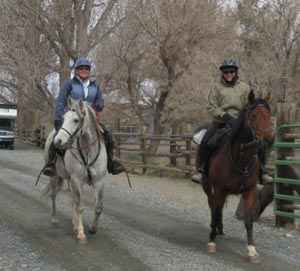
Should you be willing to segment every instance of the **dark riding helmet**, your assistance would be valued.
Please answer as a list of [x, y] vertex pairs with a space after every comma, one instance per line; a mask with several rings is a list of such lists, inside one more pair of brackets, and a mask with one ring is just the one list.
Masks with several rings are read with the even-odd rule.
[[236, 60], [232, 58], [225, 58], [222, 63], [220, 67], [218, 68], [222, 71], [226, 69], [236, 69], [237, 71], [238, 67]]
[[80, 58], [76, 61], [75, 65], [75, 69], [76, 69], [81, 66], [86, 66], [90, 68], [91, 68], [91, 64], [89, 60], [86, 58]]

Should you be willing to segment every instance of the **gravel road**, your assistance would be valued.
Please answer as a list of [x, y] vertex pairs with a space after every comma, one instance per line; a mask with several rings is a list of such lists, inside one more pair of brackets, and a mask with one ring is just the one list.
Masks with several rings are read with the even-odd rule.
[[[130, 270], [189, 271], [193, 270], [202, 271], [277, 270], [293, 271], [300, 270], [300, 229], [275, 229], [275, 219], [271, 207], [267, 208], [261, 218], [254, 226], [254, 236], [257, 250], [263, 258], [261, 264], [251, 264], [246, 261], [247, 252], [245, 230], [242, 222], [235, 219], [234, 214], [239, 197], [233, 196], [228, 199], [224, 212], [224, 235], [217, 238], [218, 251], [214, 254], [207, 253], [206, 246], [209, 232], [210, 214], [202, 187], [187, 180], [160, 178], [131, 175], [133, 189], [129, 189], [125, 175], [121, 174], [117, 176], [107, 175], [104, 196], [104, 211], [101, 216], [99, 230], [96, 235], [88, 235], [88, 244], [84, 246], [77, 244], [71, 224], [71, 206], [70, 193], [66, 186], [58, 197], [58, 225], [54, 227], [50, 222], [50, 204], [41, 198], [41, 194], [49, 180], [43, 176], [35, 187], [35, 180], [43, 164], [43, 152], [39, 149], [18, 143], [14, 151], [0, 150], [0, 261], [0, 270], [50, 271], [65, 270]], [[85, 227], [91, 222], [93, 215], [93, 195], [91, 187], [86, 185], [84, 194], [85, 210], [83, 215]]]

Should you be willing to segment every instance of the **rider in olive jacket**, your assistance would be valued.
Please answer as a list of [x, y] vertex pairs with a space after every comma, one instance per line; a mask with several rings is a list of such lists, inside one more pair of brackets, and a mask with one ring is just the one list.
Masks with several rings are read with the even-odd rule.
[[[208, 170], [209, 162], [212, 153], [216, 147], [220, 142], [221, 138], [224, 133], [220, 130], [226, 127], [232, 127], [233, 124], [238, 117], [243, 107], [247, 104], [250, 88], [246, 83], [240, 82], [238, 75], [238, 66], [235, 60], [231, 58], [225, 58], [220, 67], [220, 71], [222, 72], [220, 81], [213, 84], [209, 92], [207, 102], [207, 111], [212, 118], [213, 119], [211, 128], [208, 129], [201, 143], [200, 147], [199, 172], [206, 175]], [[273, 178], [266, 172], [264, 167], [265, 163], [265, 152], [260, 150], [259, 157], [261, 166], [260, 179], [265, 183], [273, 181]]]
[[244, 82], [240, 82], [238, 78], [236, 79], [235, 84], [230, 84], [222, 77], [219, 82], [215, 83], [211, 88], [208, 96], [207, 107], [207, 111], [212, 118], [214, 122], [221, 123], [225, 122], [223, 118], [226, 113], [233, 117], [233, 118], [237, 118], [242, 108], [246, 105], [248, 100], [248, 96], [250, 89], [248, 85]]

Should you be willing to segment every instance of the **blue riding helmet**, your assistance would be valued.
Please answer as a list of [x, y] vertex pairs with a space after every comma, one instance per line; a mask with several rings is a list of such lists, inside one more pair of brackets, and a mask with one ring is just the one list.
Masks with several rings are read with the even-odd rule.
[[80, 58], [76, 61], [75, 65], [75, 69], [76, 69], [81, 66], [89, 66], [87, 67], [91, 68], [91, 65], [90, 61], [86, 58]]

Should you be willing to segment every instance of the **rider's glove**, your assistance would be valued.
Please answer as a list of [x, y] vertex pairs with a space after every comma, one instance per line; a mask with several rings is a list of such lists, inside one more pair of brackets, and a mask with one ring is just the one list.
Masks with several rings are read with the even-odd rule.
[[62, 124], [62, 121], [60, 120], [55, 120], [54, 123], [55, 130], [57, 131], [61, 128]]
[[230, 127], [232, 127], [236, 119], [227, 113], [225, 113], [221, 118], [226, 124], [227, 125]]

